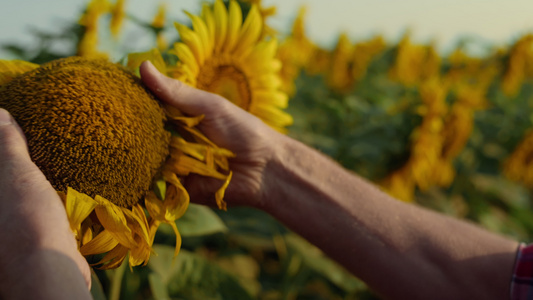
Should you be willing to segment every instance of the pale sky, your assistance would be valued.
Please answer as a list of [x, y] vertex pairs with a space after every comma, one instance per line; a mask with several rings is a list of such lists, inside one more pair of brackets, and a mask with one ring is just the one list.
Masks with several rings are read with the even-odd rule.
[[[395, 41], [409, 27], [415, 39], [423, 43], [435, 41], [442, 51], [449, 50], [455, 43], [458, 37], [468, 35], [490, 43], [501, 44], [508, 44], [524, 33], [533, 33], [533, 0], [262, 0], [266, 6], [276, 5], [278, 13], [271, 20], [271, 25], [282, 32], [288, 30], [290, 25], [300, 6], [306, 4], [308, 8], [307, 31], [315, 42], [328, 46], [334, 42], [341, 31], [346, 31], [354, 42], [381, 32], [388, 40]], [[80, 13], [88, 0], [0, 0], [2, 4], [0, 12], [0, 44], [10, 41], [17, 41], [23, 44], [32, 42], [28, 29], [31, 25], [44, 30], [53, 30], [64, 22], [78, 19]], [[158, 1], [140, 0], [128, 0], [127, 12], [149, 22], [156, 11]], [[184, 20], [183, 8], [195, 14], [199, 12], [200, 0], [167, 0], [169, 18]], [[0, 58], [9, 58], [0, 49]]]

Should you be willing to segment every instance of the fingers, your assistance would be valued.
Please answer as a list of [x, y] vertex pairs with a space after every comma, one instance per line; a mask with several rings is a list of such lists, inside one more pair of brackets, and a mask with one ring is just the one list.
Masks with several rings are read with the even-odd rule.
[[146, 61], [141, 64], [140, 69], [141, 78], [151, 91], [161, 100], [177, 108], [188, 115], [195, 116], [203, 114], [207, 114], [208, 111], [213, 109], [213, 106], [218, 106], [226, 101], [221, 101], [220, 96], [191, 87], [181, 82], [181, 81], [170, 78], [159, 72], [149, 61]]
[[[54, 249], [74, 259], [84, 278], [86, 284], [90, 289], [91, 283], [90, 270], [85, 260], [77, 250], [76, 244], [68, 223], [63, 204], [56, 192], [37, 167], [31, 160], [23, 132], [11, 115], [4, 109], [0, 108], [0, 223], [4, 228], [7, 221], [16, 231], [5, 230], [1, 236], [3, 241], [10, 239], [23, 245], [32, 245], [38, 239], [28, 240], [35, 236], [39, 237], [43, 242], [37, 245], [43, 249]], [[35, 251], [38, 246], [30, 247], [26, 246], [20, 251]], [[3, 249], [9, 253], [16, 253], [9, 249]], [[16, 233], [20, 231], [26, 233], [21, 236]], [[39, 202], [39, 206], [35, 206], [36, 201]], [[19, 249], [16, 245], [11, 249]], [[54, 230], [45, 229], [49, 226]]]
[[21, 129], [9, 113], [4, 109], [0, 108], [0, 163], [8, 161], [29, 161], [30, 159], [25, 138]]

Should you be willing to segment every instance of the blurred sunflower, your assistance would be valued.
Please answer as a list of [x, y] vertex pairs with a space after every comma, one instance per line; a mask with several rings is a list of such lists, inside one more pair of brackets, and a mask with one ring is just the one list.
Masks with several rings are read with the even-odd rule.
[[414, 200], [414, 189], [426, 190], [437, 182], [436, 178], [440, 170], [436, 169], [440, 160], [444, 142], [443, 130], [444, 128], [444, 118], [448, 110], [446, 99], [448, 92], [448, 87], [440, 79], [434, 78], [434, 79], [426, 81], [420, 86], [419, 91], [420, 97], [422, 104], [418, 107], [417, 112], [422, 117], [421, 124], [412, 132], [411, 137], [410, 156], [404, 165], [399, 169], [392, 173], [383, 180], [382, 185], [391, 195], [401, 200], [410, 202]]
[[503, 163], [503, 172], [506, 177], [512, 180], [523, 184], [529, 188], [533, 187], [533, 130], [529, 129], [525, 134], [522, 141], [519, 143], [509, 156]]
[[98, 23], [101, 16], [111, 10], [111, 4], [106, 0], [90, 0], [84, 13], [80, 18], [79, 23], [83, 28], [83, 34], [78, 43], [77, 48], [77, 55], [87, 57], [98, 57], [102, 58], [107, 57], [107, 54], [98, 50]]
[[282, 110], [288, 106], [288, 96], [280, 90], [281, 82], [279, 75], [281, 65], [280, 61], [275, 58], [277, 43], [275, 39], [261, 39], [262, 25], [261, 16], [256, 5], [252, 5], [244, 22], [241, 9], [236, 1], [230, 0], [228, 10], [221, 0], [216, 0], [213, 6], [204, 5], [202, 10], [201, 17], [187, 13], [192, 20], [193, 30], [182, 24], [175, 24], [181, 38], [182, 42], [175, 43], [169, 53], [176, 55], [180, 61], [174, 66], [169, 67], [168, 74], [192, 86], [221, 95], [245, 110], [257, 116], [272, 127], [279, 131], [285, 131], [285, 127], [292, 124], [292, 117]]
[[157, 31], [156, 36], [156, 41], [157, 47], [160, 51], [164, 51], [168, 48], [168, 44], [163, 34], [163, 30], [165, 25], [166, 19], [166, 4], [164, 3], [160, 3], [157, 12], [152, 21], [151, 26]]
[[354, 45], [350, 41], [346, 33], [342, 32], [339, 36], [336, 46], [332, 52], [331, 59], [326, 78], [328, 86], [333, 90], [339, 92], [346, 92], [350, 90], [354, 81], [352, 68], [353, 68]]
[[382, 36], [378, 35], [373, 38], [366, 41], [357, 42], [354, 46], [352, 75], [355, 80], [358, 80], [364, 77], [367, 72], [368, 67], [374, 58], [379, 54], [385, 50], [386, 46], [385, 40]]
[[294, 82], [299, 75], [301, 70], [308, 67], [316, 69], [315, 60], [312, 59], [318, 47], [315, 46], [307, 36], [305, 30], [305, 18], [307, 11], [307, 7], [302, 6], [299, 10], [298, 14], [293, 23], [291, 33], [281, 44], [278, 50], [277, 57], [282, 63], [282, 68], [280, 74], [282, 81], [282, 90], [291, 96], [295, 94], [296, 90], [296, 87]]
[[452, 89], [456, 99], [451, 106], [448, 113], [444, 119], [444, 125], [442, 133], [444, 139], [440, 158], [436, 169], [441, 170], [435, 173], [435, 179], [437, 184], [444, 187], [450, 186], [454, 179], [456, 173], [453, 164], [454, 160], [464, 148], [470, 137], [474, 127], [474, 117], [476, 111], [486, 108], [488, 104], [486, 97], [487, 87], [480, 85], [475, 85], [463, 82]]
[[275, 36], [277, 32], [274, 28], [270, 27], [267, 23], [267, 19], [274, 15], [275, 15], [277, 10], [275, 6], [273, 6], [265, 7], [262, 2], [262, 0], [241, 0], [241, 2], [250, 4], [251, 5], [256, 5], [259, 9], [259, 11], [261, 15], [263, 23], [262, 24], [262, 36]]
[[484, 58], [470, 56], [460, 48], [458, 48], [451, 53], [445, 60], [447, 63], [447, 70], [443, 76], [444, 80], [452, 86], [461, 86], [466, 82], [475, 85], [479, 88], [483, 88], [488, 89], [489, 85], [493, 82], [496, 76], [500, 74], [503, 67], [501, 63], [503, 54], [500, 50], [496, 51], [487, 58], [483, 59]]
[[[189, 196], [180, 179], [191, 172], [224, 180], [225, 184], [217, 194], [217, 200], [221, 205], [224, 190], [230, 180], [227, 159], [232, 153], [214, 145], [194, 128], [201, 118], [184, 118], [175, 110], [162, 107], [134, 74], [121, 66], [102, 59], [71, 57], [50, 62], [40, 66], [21, 61], [0, 61], [0, 107], [7, 109], [21, 126], [26, 136], [31, 157], [63, 199], [71, 228], [75, 234], [83, 256], [105, 254], [96, 265], [105, 269], [118, 267], [129, 253], [129, 266], [146, 264], [150, 256], [155, 233], [161, 221], [170, 224], [176, 233], [176, 256], [181, 246], [181, 239], [174, 221], [183, 215], [189, 205]], [[183, 133], [180, 137], [171, 134], [167, 129]]]
[[392, 67], [389, 71], [389, 76], [393, 79], [407, 86], [414, 86], [422, 83], [427, 80], [440, 75], [441, 59], [433, 45], [428, 46], [424, 45], [412, 44], [409, 33], [406, 33], [396, 48], [396, 55], [394, 63]]
[[502, 83], [501, 82], [502, 89], [507, 96], [512, 97], [518, 95], [522, 87], [523, 82], [526, 78], [527, 72], [527, 68], [533, 64], [533, 51], [531, 50], [533, 45], [533, 35], [529, 34], [520, 38], [512, 47], [509, 52]]
[[117, 0], [115, 4], [113, 6], [112, 4], [111, 12], [110, 29], [112, 36], [116, 38], [118, 37], [123, 25], [125, 17], [126, 17], [125, 6], [125, 0]]
[[310, 75], [317, 75], [326, 73], [331, 62], [331, 53], [328, 49], [324, 49], [316, 46], [315, 52], [314, 50], [311, 57], [310, 56], [309, 62], [305, 67], [306, 72]]

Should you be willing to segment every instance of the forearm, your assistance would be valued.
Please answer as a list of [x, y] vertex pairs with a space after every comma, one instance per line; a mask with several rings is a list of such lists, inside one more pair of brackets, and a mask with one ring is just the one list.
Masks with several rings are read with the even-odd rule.
[[267, 168], [266, 178], [271, 192], [265, 195], [265, 210], [328, 254], [386, 298], [431, 299], [490, 299], [506, 299], [508, 291], [517, 243], [486, 231], [468, 223], [438, 214], [422, 208], [395, 200], [361, 178], [343, 169], [328, 158], [289, 138], [280, 137], [278, 142], [282, 145]]

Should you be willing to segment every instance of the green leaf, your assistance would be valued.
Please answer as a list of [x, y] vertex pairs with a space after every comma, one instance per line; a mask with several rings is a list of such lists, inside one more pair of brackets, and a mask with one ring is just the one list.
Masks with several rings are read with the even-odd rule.
[[194, 204], [190, 204], [187, 211], [182, 218], [178, 219], [176, 223], [183, 237], [202, 236], [218, 233], [222, 233], [227, 232], [227, 228], [223, 221], [219, 217], [212, 209], [206, 206]]
[[169, 300], [170, 298], [168, 294], [167, 288], [165, 284], [158, 273], [153, 272], [148, 275], [148, 279], [150, 287], [150, 289], [155, 300]]
[[[216, 263], [201, 256], [182, 249], [177, 258], [173, 261], [174, 248], [166, 245], [154, 245], [154, 251], [158, 254], [150, 259], [148, 266], [158, 277], [152, 276], [155, 285], [164, 285], [167, 289], [168, 295], [173, 298], [181, 298], [193, 300], [198, 299], [227, 299], [244, 300], [253, 299], [243, 286], [241, 286], [237, 277], [219, 267]], [[160, 283], [156, 281], [160, 279]]]
[[317, 248], [310, 244], [305, 240], [295, 234], [288, 234], [284, 237], [288, 247], [292, 252], [300, 257], [305, 265], [317, 273], [323, 276], [334, 284], [343, 289], [344, 291], [352, 293], [358, 290], [365, 288], [365, 284], [357, 279], [342, 267], [325, 255]]
[[99, 279], [93, 270], [91, 268], [91, 289], [90, 291], [93, 299], [96, 300], [107, 300], [106, 296], [101, 283]]

